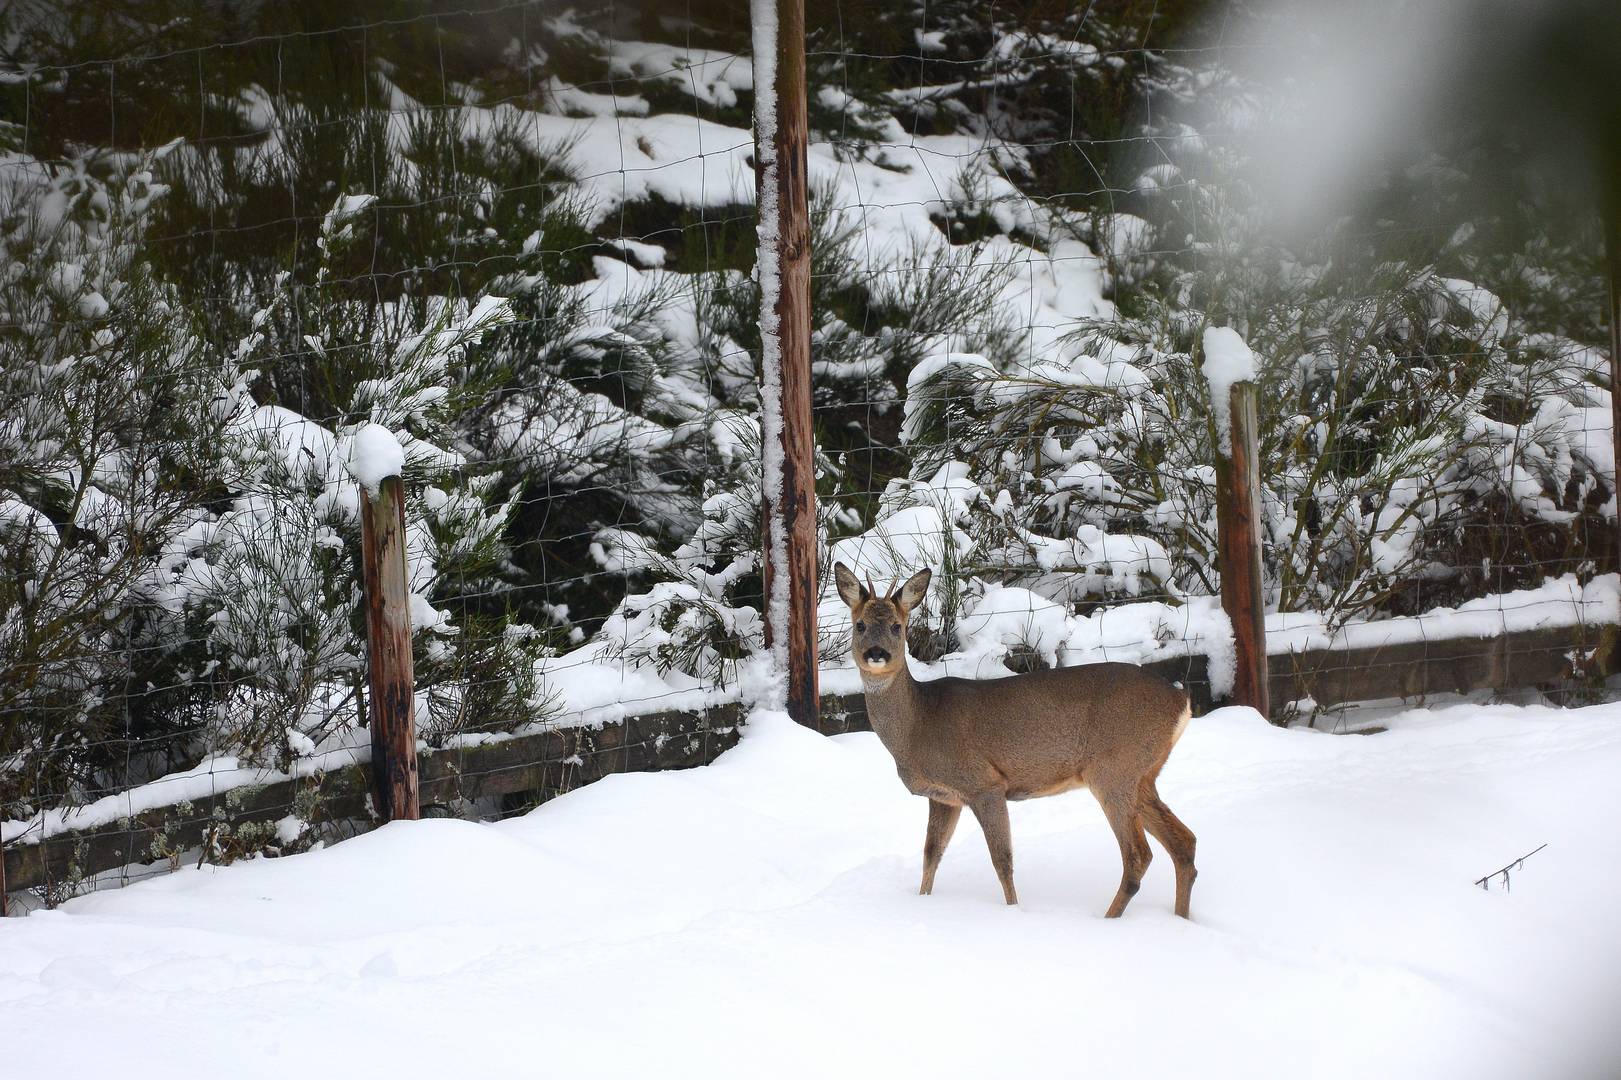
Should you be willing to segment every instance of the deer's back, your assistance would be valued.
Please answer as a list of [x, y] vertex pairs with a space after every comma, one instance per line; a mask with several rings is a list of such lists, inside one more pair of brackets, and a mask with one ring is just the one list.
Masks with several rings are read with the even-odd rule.
[[920, 684], [923, 725], [939, 752], [934, 765], [949, 769], [952, 762], [985, 766], [1006, 780], [1010, 798], [1050, 795], [1090, 782], [1089, 774], [1100, 768], [1142, 775], [1164, 761], [1188, 716], [1188, 695], [1161, 677], [1132, 664], [1102, 663], [1037, 671], [988, 681], [945, 678]]

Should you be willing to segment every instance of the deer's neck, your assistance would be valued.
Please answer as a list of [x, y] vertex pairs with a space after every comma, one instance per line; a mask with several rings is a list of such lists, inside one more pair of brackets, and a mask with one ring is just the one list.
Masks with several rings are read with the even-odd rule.
[[862, 674], [869, 724], [892, 753], [904, 744], [916, 723], [916, 683], [911, 676], [908, 664], [904, 663], [896, 674], [883, 678]]

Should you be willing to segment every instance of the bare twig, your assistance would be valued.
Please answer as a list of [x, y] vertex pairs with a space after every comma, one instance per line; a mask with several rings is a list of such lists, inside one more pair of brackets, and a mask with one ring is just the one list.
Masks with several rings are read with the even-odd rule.
[[1485, 876], [1475, 882], [1484, 890], [1489, 890], [1489, 883], [1492, 878], [1501, 876], [1503, 880], [1505, 891], [1511, 891], [1510, 876], [1510, 871], [1520, 869], [1523, 865], [1524, 861], [1549, 846], [1545, 843], [1521, 856], [1504, 867]]

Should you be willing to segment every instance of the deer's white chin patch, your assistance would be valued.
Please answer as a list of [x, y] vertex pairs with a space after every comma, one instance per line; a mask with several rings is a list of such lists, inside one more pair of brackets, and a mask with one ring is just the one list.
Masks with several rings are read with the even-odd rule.
[[893, 664], [877, 666], [867, 664], [857, 659], [856, 666], [863, 678], [880, 681], [886, 681], [899, 673], [901, 664]]

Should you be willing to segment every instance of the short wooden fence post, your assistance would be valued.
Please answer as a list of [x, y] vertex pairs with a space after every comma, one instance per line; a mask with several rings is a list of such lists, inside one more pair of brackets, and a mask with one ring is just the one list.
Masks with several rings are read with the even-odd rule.
[[361, 484], [362, 561], [368, 644], [369, 723], [371, 731], [375, 810], [383, 821], [420, 818], [418, 768], [414, 722], [414, 683], [407, 569], [403, 487], [399, 474], [382, 478], [373, 492]]
[[1233, 382], [1230, 389], [1230, 444], [1226, 452], [1216, 454], [1218, 541], [1222, 605], [1232, 624], [1236, 657], [1236, 671], [1230, 702], [1249, 706], [1270, 718], [1260, 534], [1261, 524], [1257, 389], [1254, 381]]

